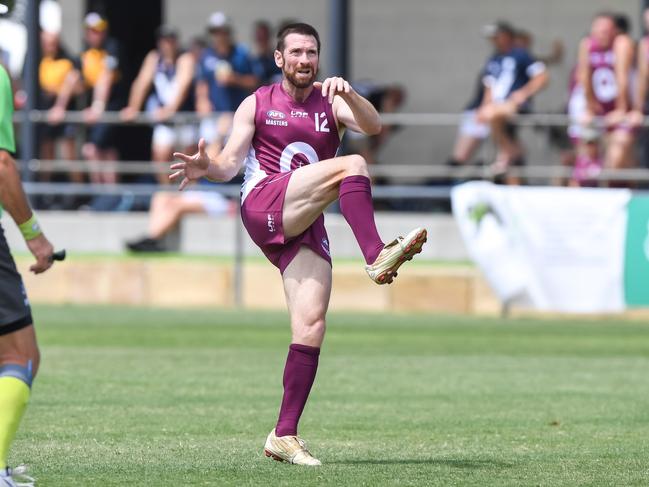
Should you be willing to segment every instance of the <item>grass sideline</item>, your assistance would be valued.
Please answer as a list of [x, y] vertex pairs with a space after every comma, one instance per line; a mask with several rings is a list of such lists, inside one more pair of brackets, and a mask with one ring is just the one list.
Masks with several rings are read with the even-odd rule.
[[281, 391], [281, 375], [289, 337], [284, 313], [199, 310], [184, 311], [105, 307], [37, 307], [35, 313], [44, 361], [23, 426], [9, 460], [27, 463], [41, 485], [63, 486], [264, 485], [440, 485], [509, 486], [532, 485], [646, 485], [649, 474], [649, 325], [639, 322], [514, 319], [505, 322], [495, 319], [414, 315], [330, 314], [328, 333], [314, 390], [300, 429], [324, 467], [308, 470], [274, 462], [261, 456], [262, 444], [276, 417]]

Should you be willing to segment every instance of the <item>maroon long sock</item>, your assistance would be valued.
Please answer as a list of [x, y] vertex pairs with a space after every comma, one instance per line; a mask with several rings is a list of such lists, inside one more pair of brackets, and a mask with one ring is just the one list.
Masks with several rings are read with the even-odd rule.
[[360, 247], [367, 264], [373, 263], [385, 245], [379, 235], [375, 224], [370, 181], [366, 176], [357, 175], [347, 177], [342, 180], [339, 191], [339, 200], [341, 212], [352, 230]]
[[283, 377], [284, 393], [276, 429], [276, 436], [297, 435], [297, 426], [313, 384], [317, 371], [320, 348], [299, 344], [290, 344]]

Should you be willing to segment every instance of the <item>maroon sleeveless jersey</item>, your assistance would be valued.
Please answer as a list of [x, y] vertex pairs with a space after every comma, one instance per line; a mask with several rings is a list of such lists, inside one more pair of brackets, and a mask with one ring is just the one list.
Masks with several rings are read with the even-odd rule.
[[323, 97], [320, 90], [314, 89], [304, 102], [297, 102], [285, 92], [280, 83], [260, 87], [255, 93], [256, 104], [255, 117], [255, 133], [245, 163], [245, 174], [241, 192], [243, 202], [251, 190], [263, 179], [270, 175], [289, 172], [304, 165], [335, 157], [340, 143], [340, 139], [332, 109], [332, 105], [328, 103], [327, 97]]
[[594, 97], [602, 106], [606, 114], [615, 108], [615, 104], [618, 93], [618, 88], [615, 73], [615, 56], [612, 47], [604, 48], [598, 46], [594, 39], [589, 38], [589, 63], [591, 70], [591, 81]]

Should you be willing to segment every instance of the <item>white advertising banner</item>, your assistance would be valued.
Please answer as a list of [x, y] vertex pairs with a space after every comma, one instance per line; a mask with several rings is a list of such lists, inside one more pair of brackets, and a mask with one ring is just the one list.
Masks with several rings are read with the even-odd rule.
[[569, 312], [617, 312], [625, 309], [624, 280], [624, 264], [627, 206], [631, 198], [631, 191], [622, 189], [601, 189], [499, 186], [486, 182], [471, 182], [455, 187], [452, 192], [453, 212], [470, 255], [483, 272], [491, 287], [503, 302], [545, 310]]

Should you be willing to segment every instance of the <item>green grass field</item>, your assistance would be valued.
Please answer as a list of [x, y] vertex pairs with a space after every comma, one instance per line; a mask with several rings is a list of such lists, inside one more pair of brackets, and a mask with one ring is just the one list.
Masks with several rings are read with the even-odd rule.
[[649, 324], [614, 321], [502, 320], [448, 317], [332, 314], [316, 383], [301, 424], [301, 433], [325, 466], [312, 470], [274, 462], [262, 456], [263, 441], [274, 423], [281, 396], [281, 376], [289, 338], [285, 315], [278, 313], [149, 310], [105, 307], [36, 307], [35, 312], [44, 361], [22, 429], [11, 456], [12, 463], [27, 463], [41, 486], [322, 485], [447, 485], [504, 486], [649, 485]]

